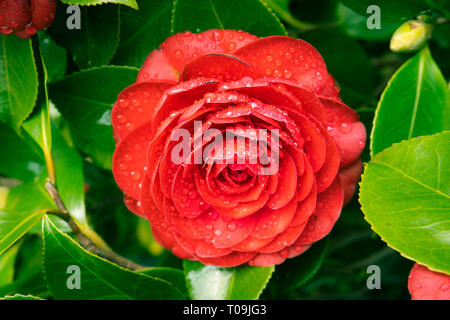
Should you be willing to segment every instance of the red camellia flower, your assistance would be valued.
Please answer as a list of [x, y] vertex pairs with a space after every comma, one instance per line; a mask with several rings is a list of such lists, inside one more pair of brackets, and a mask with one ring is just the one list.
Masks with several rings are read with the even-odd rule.
[[[234, 266], [244, 264], [259, 266], [271, 266], [302, 253], [329, 233], [340, 214], [343, 204], [350, 200], [361, 172], [360, 154], [365, 144], [366, 132], [356, 113], [340, 101], [339, 90], [319, 53], [309, 43], [284, 36], [258, 37], [241, 31], [227, 30], [210, 30], [199, 34], [187, 32], [170, 37], [147, 58], [138, 76], [137, 82], [120, 93], [111, 115], [117, 147], [113, 159], [113, 173], [117, 183], [125, 194], [125, 202], [130, 210], [149, 219], [155, 239], [177, 256], [219, 266]], [[198, 162], [195, 156], [199, 153], [204, 156]]]
[[427, 267], [420, 265], [416, 263], [413, 267], [409, 275], [408, 288], [411, 295], [412, 300], [450, 300], [450, 276], [445, 274], [431, 271]]
[[0, 34], [8, 35], [13, 33], [22, 38], [27, 39], [33, 35], [39, 30], [44, 29], [50, 26], [55, 16], [56, 6], [56, 0], [0, 0]]

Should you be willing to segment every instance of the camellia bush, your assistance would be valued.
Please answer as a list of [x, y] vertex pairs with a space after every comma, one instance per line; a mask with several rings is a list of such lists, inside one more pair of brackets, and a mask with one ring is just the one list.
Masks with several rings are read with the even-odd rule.
[[442, 0], [365, 1], [361, 0], [0, 0], [0, 298], [5, 299], [169, 299], [383, 299], [450, 300], [450, 52], [450, 1]]

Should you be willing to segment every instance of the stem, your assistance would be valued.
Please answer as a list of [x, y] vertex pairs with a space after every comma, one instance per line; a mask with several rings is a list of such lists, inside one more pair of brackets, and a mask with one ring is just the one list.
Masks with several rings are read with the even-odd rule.
[[[131, 270], [136, 270], [145, 269], [146, 267], [137, 264], [132, 261], [121, 256], [109, 249], [101, 238], [92, 230], [87, 227], [79, 225], [70, 215], [61, 198], [57, 190], [50, 180], [47, 180], [45, 186], [57, 207], [60, 211], [48, 212], [59, 217], [68, 223], [78, 240], [81, 246], [87, 250], [118, 265]], [[95, 237], [97, 241], [94, 241]]]

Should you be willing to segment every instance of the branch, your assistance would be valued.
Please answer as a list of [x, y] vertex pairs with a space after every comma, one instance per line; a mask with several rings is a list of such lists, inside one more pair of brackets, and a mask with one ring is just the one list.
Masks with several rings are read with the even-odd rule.
[[[45, 185], [45, 187], [59, 210], [58, 212], [50, 212], [59, 217], [68, 223], [78, 240], [81, 246], [88, 251], [128, 269], [133, 270], [145, 269], [146, 267], [137, 264], [132, 261], [121, 256], [111, 250], [105, 245], [98, 245], [89, 237], [83, 231], [74, 219], [70, 215], [62, 200], [56, 187], [48, 179]], [[105, 243], [99, 238], [103, 244]]]

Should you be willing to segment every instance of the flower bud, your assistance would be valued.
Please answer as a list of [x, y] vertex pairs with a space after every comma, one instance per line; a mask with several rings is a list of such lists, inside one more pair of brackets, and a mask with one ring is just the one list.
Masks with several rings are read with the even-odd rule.
[[391, 39], [390, 45], [390, 49], [395, 52], [412, 52], [417, 50], [421, 48], [427, 41], [430, 38], [432, 30], [432, 25], [416, 20], [412, 20], [402, 24], [394, 33]]

